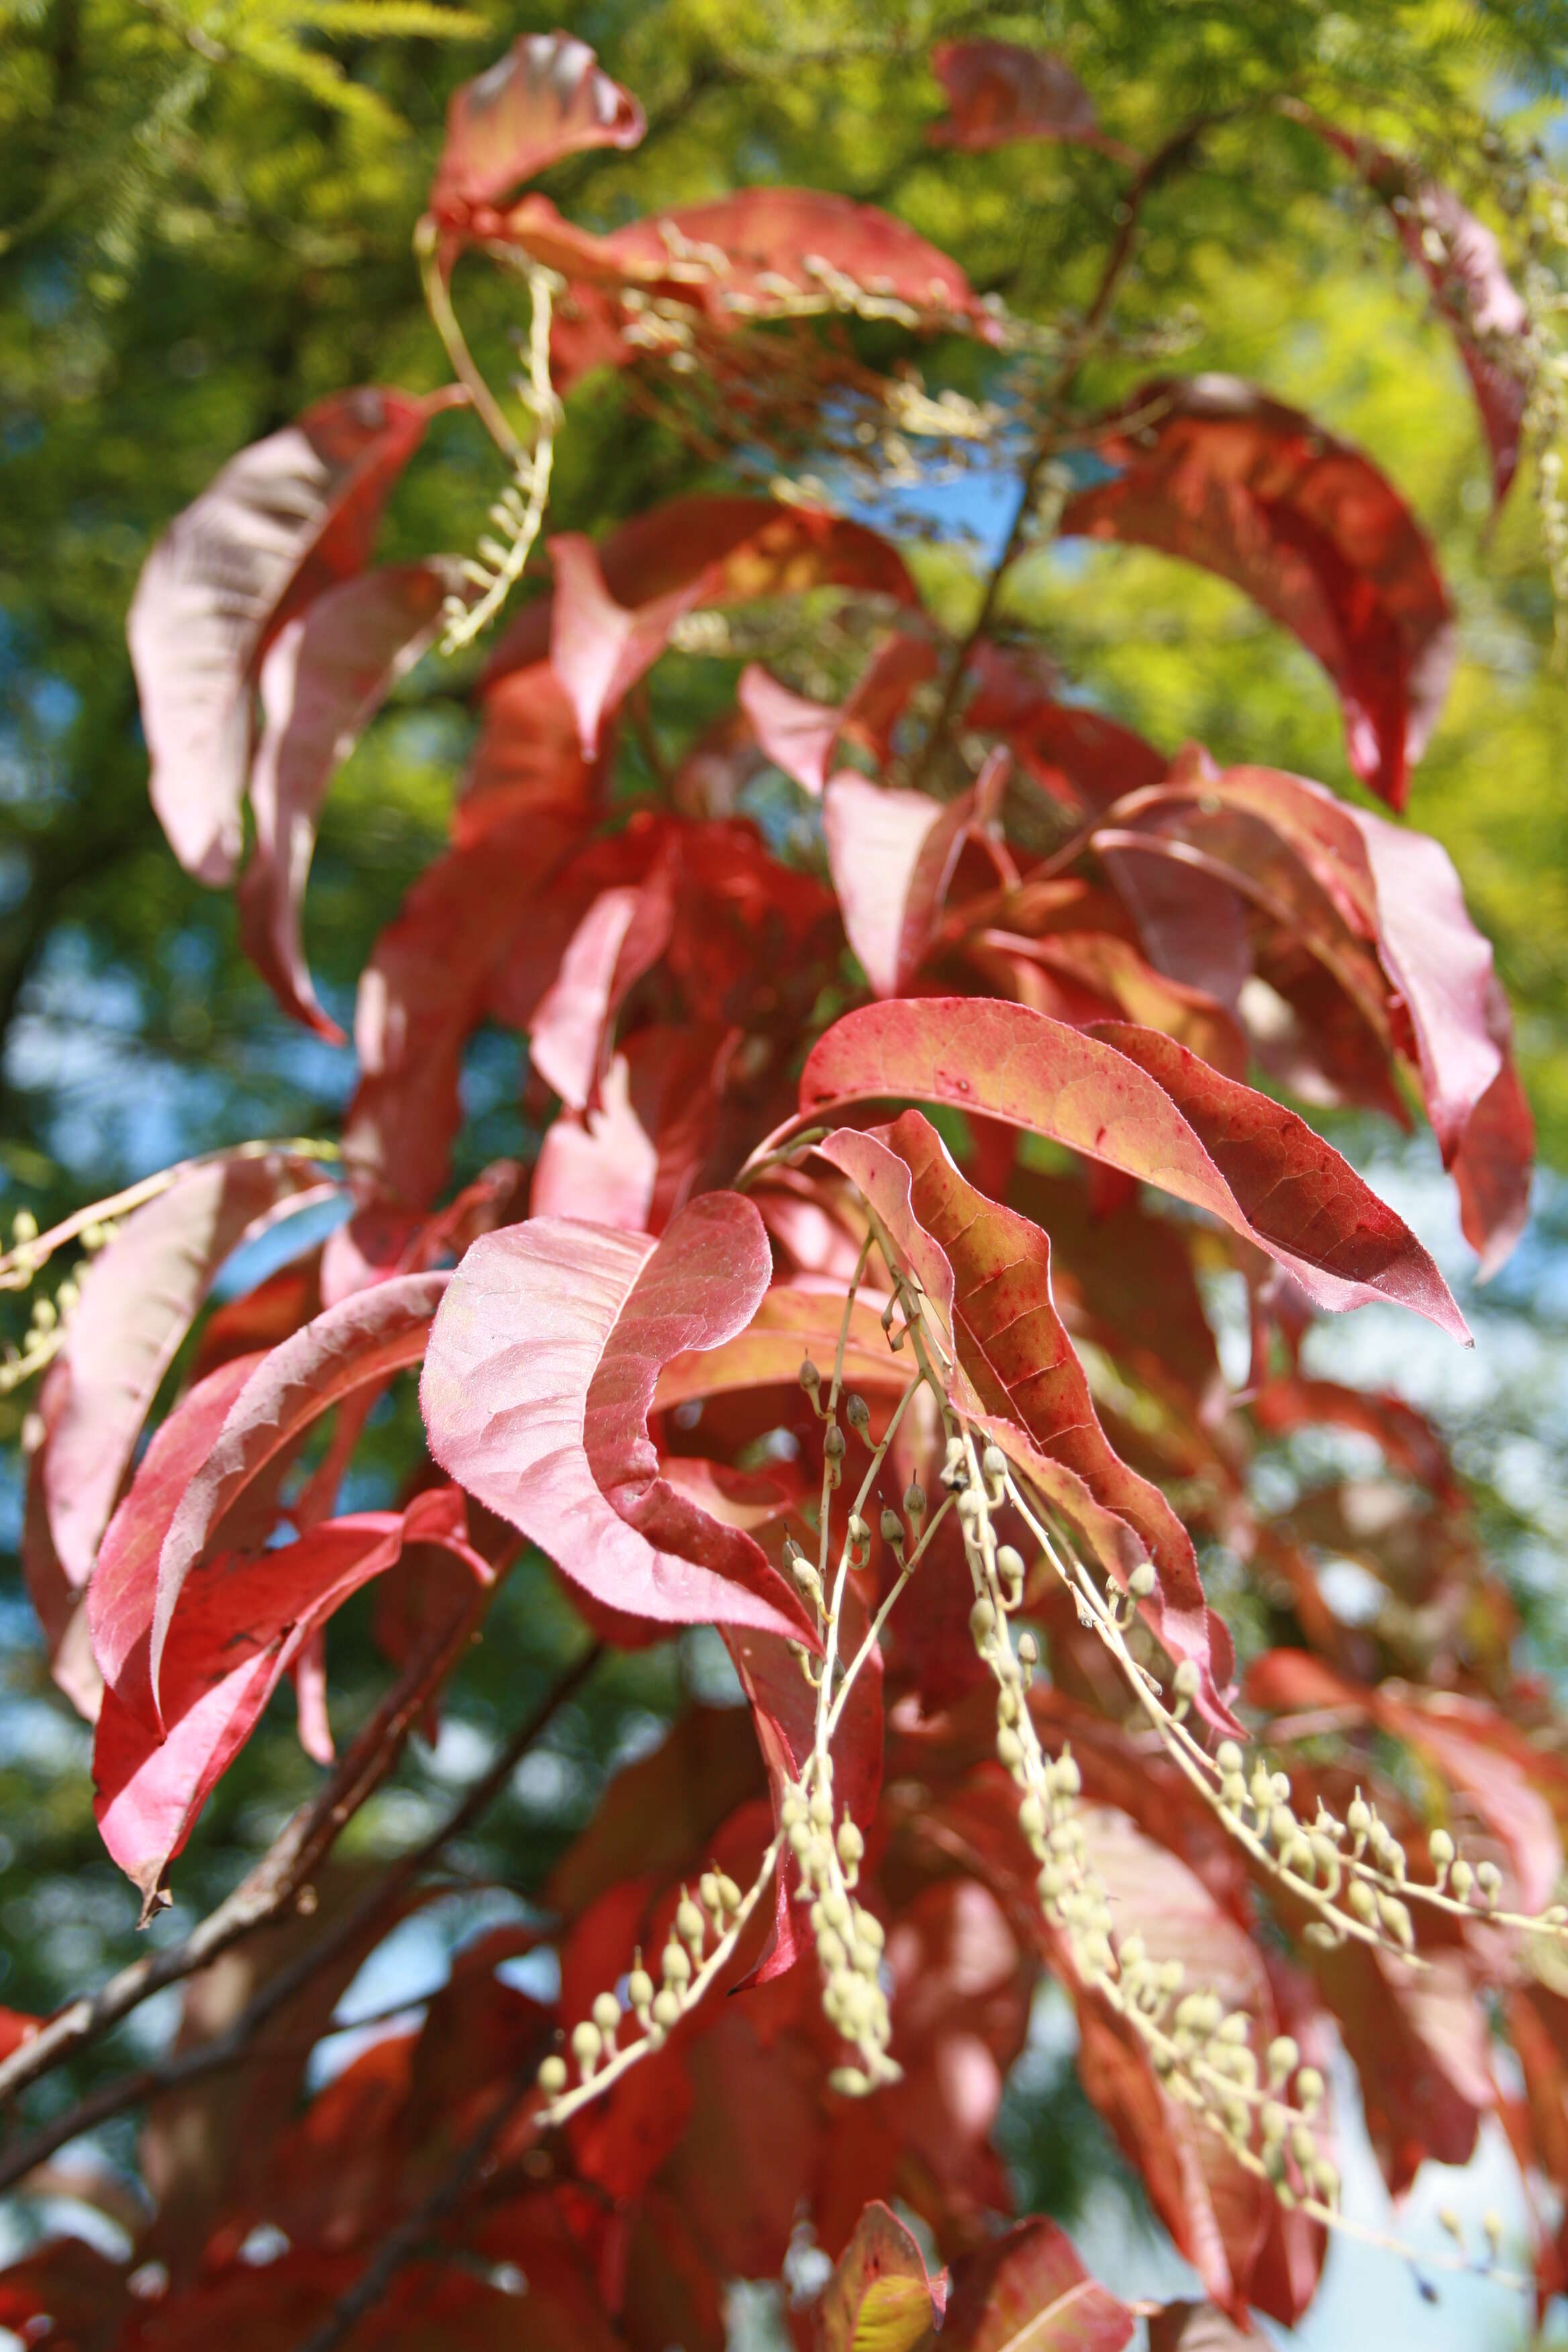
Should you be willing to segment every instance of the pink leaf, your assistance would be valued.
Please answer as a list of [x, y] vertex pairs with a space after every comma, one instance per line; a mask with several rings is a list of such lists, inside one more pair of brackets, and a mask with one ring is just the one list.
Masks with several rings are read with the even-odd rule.
[[232, 876], [241, 840], [240, 814], [251, 752], [251, 696], [260, 658], [279, 631], [326, 588], [361, 570], [368, 559], [384, 498], [449, 394], [416, 398], [401, 392], [363, 388], [321, 401], [295, 423], [240, 453], [167, 529], [143, 566], [127, 622], [152, 768], [153, 806], [183, 866], [210, 884], [223, 884]]
[[660, 1234], [690, 1196], [711, 1153], [719, 1108], [718, 1084], [728, 1039], [702, 1024], [657, 1024], [636, 1031], [613, 1057], [594, 1106], [578, 1114], [563, 1112], [552, 1122], [541, 1148], [529, 1200], [531, 1216], [568, 1215], [636, 1233]]
[[1409, 766], [1420, 756], [1444, 701], [1453, 660], [1450, 607], [1426, 540], [1404, 502], [1369, 460], [1303, 415], [1232, 377], [1207, 374], [1146, 384], [1103, 422], [1095, 450], [1115, 477], [1068, 499], [1060, 532], [1144, 545], [1198, 564], [1233, 581], [1314, 653], [1335, 682], [1343, 709], [1351, 764], [1359, 777], [1398, 809], [1405, 801]]
[[418, 660], [437, 634], [443, 596], [458, 584], [455, 567], [438, 560], [374, 571], [328, 591], [277, 635], [259, 671], [265, 728], [249, 782], [257, 844], [237, 894], [242, 945], [287, 1012], [333, 1043], [342, 1034], [317, 1002], [301, 947], [300, 919], [321, 806], [333, 776], [392, 688]]
[[420, 1394], [434, 1455], [471, 1493], [546, 1550], [564, 1574], [608, 1607], [660, 1622], [739, 1623], [799, 1639], [805, 1622], [790, 1588], [744, 1532], [721, 1527], [661, 1479], [646, 1422], [662, 1364], [683, 1349], [714, 1347], [743, 1328], [766, 1288], [772, 1264], [761, 1217], [740, 1195], [708, 1194], [689, 1205], [658, 1243], [564, 1219], [540, 1218], [483, 1238], [468, 1253], [437, 1322]]
[[817, 1042], [802, 1074], [800, 1113], [814, 1119], [849, 1103], [895, 1099], [943, 1102], [1038, 1132], [1209, 1211], [1286, 1265], [1319, 1306], [1340, 1309], [1380, 1297], [1407, 1305], [1462, 1339], [1469, 1335], [1433, 1260], [1407, 1227], [1304, 1122], [1246, 1087], [1219, 1076], [1155, 1033], [1111, 1024], [1104, 1037], [1090, 1037], [1016, 1005], [963, 999], [932, 999], [865, 1007], [845, 1016]]
[[605, 589], [593, 541], [579, 534], [563, 534], [549, 541], [555, 576], [550, 656], [552, 668], [574, 701], [584, 757], [597, 754], [603, 714], [617, 708], [626, 693], [662, 653], [673, 622], [700, 600], [700, 583], [691, 582], [630, 611], [616, 603]]
[[494, 207], [520, 185], [567, 154], [595, 147], [632, 148], [641, 140], [647, 125], [639, 103], [599, 68], [593, 49], [567, 32], [520, 36], [503, 58], [455, 92], [448, 105], [445, 144], [429, 200], [431, 212], [444, 226], [468, 226], [475, 207]]
[[815, 797], [822, 796], [828, 765], [844, 715], [837, 706], [819, 704], [795, 694], [774, 680], [760, 664], [751, 663], [742, 670], [737, 689], [740, 707], [750, 721], [759, 745], [773, 762]]
[[[943, 807], [925, 793], [880, 787], [850, 770], [830, 780], [823, 803], [830, 871], [844, 919], [846, 933], [877, 995], [898, 996], [910, 973], [906, 932], [911, 891], [926, 846], [943, 822]], [[950, 843], [954, 864], [961, 842]], [[924, 938], [914, 940], [916, 961]], [[913, 933], [921, 929], [917, 919], [907, 927]]]
[[616, 1014], [627, 993], [661, 957], [669, 941], [674, 914], [668, 866], [661, 860], [640, 886], [607, 888], [594, 901], [567, 946], [555, 979], [538, 1005], [528, 1029], [531, 1065], [573, 1109], [582, 1110], [595, 1093]]
[[283, 1217], [331, 1197], [335, 1189], [316, 1162], [270, 1153], [236, 1155], [193, 1165], [168, 1189], [132, 1214], [84, 1272], [55, 1376], [56, 1402], [41, 1459], [50, 1529], [61, 1565], [73, 1588], [85, 1585], [148, 1411], [219, 1268], [239, 1244]]
[[975, 785], [944, 805], [920, 793], [874, 785], [852, 770], [830, 779], [824, 798], [824, 821], [830, 870], [849, 940], [877, 995], [896, 997], [906, 990], [931, 943], [937, 919], [967, 841], [987, 824], [1007, 765], [1007, 754], [994, 751]]
[[864, 747], [882, 764], [888, 756], [892, 732], [914, 687], [934, 671], [936, 654], [929, 641], [900, 631], [883, 640], [844, 706], [819, 705], [782, 687], [758, 663], [748, 664], [739, 681], [738, 699], [761, 747], [770, 760], [816, 798], [823, 793], [835, 743], [842, 737]]

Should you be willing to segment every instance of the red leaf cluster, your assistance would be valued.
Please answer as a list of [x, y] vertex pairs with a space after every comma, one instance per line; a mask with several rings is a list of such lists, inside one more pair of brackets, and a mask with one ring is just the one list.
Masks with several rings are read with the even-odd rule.
[[[98, 1236], [34, 1419], [24, 1556], [59, 1683], [95, 1721], [99, 1823], [148, 1906], [282, 1675], [294, 1672], [306, 1747], [329, 1757], [327, 1621], [377, 1578], [376, 1638], [395, 1665], [420, 1654], [447, 1586], [488, 1586], [532, 1544], [600, 1642], [631, 1648], [694, 1624], [721, 1629], [745, 1707], [687, 1710], [658, 1751], [621, 1774], [542, 1894], [549, 1909], [464, 1948], [416, 2030], [389, 2029], [305, 2098], [305, 2062], [381, 1915], [294, 1982], [311, 1915], [188, 1988], [181, 2065], [280, 1984], [230, 2100], [162, 2084], [147, 2148], [159, 2208], [123, 2263], [61, 2241], [0, 2273], [0, 2321], [79, 2347], [294, 2343], [334, 2311], [353, 2346], [720, 2347], [729, 2283], [779, 2275], [804, 2221], [830, 2274], [789, 2322], [802, 2346], [1119, 2352], [1134, 2320], [1043, 2218], [1012, 2219], [991, 2129], [1041, 1980], [1058, 1979], [1077, 2012], [1080, 2079], [1212, 2303], [1154, 2315], [1152, 2346], [1222, 2344], [1257, 2310], [1291, 2325], [1316, 2288], [1331, 2122], [1320, 2080], [1306, 2144], [1263, 2121], [1265, 2158], [1185, 2063], [1277, 2089], [1348, 2052], [1390, 2187], [1467, 2154], [1493, 2110], [1537, 2171], [1568, 2188], [1568, 2024], [1550, 1972], [1519, 1969], [1507, 1923], [1545, 1913], [1563, 1872], [1568, 1788], [1439, 1433], [1402, 1401], [1311, 1377], [1300, 1349], [1313, 1314], [1392, 1302], [1462, 1341], [1466, 1320], [1427, 1249], [1302, 1114], [1329, 1103], [1429, 1118], [1485, 1272], [1524, 1223], [1532, 1138], [1491, 958], [1440, 845], [1302, 777], [1144, 743], [988, 625], [954, 641], [894, 545], [813, 499], [707, 492], [542, 541], [541, 577], [476, 683], [477, 739], [443, 851], [416, 882], [361, 974], [343, 1159], [250, 1146], [167, 1171]], [[334, 771], [463, 593], [450, 557], [376, 569], [372, 546], [387, 492], [448, 395], [345, 392], [232, 460], [150, 555], [129, 623], [158, 812], [184, 864], [226, 883], [255, 825], [238, 898], [244, 944], [288, 1013], [326, 1036], [300, 930], [315, 825]], [[593, 233], [525, 184], [571, 153], [634, 145], [643, 113], [574, 35], [532, 33], [454, 98], [421, 243], [440, 322], [460, 252], [484, 249], [555, 271], [554, 389], [605, 362], [635, 402], [668, 352], [764, 380], [786, 350], [863, 393], [849, 327], [1007, 340], [957, 265], [899, 220], [838, 196], [763, 185]], [[1373, 462], [1249, 384], [1164, 379], [1076, 424], [1062, 532], [1150, 547], [1227, 577], [1318, 656], [1340, 692], [1355, 772], [1395, 811], [1442, 703], [1450, 605], [1422, 530]], [[1460, 329], [1505, 488], [1520, 424], [1494, 342], [1526, 331], [1484, 231], [1404, 167], [1313, 121], [1387, 198]], [[978, 39], [939, 48], [945, 146], [1069, 140], [1126, 163], [1066, 66], [1047, 53]], [[526, 1151], [447, 1198], [468, 1044], [490, 1022], [526, 1041]], [[339, 1509], [370, 1414], [418, 1368], [425, 1441], [393, 1508]], [[1289, 1840], [1310, 1823], [1322, 1877], [1397, 1848], [1381, 1908], [1325, 1937]], [[331, 1199], [341, 1224], [216, 1307], [210, 1291], [241, 1244]], [[1438, 1902], [1418, 1966], [1404, 1958], [1396, 1885], [1453, 1885], [1456, 1825], [1489, 1912]], [[1240, 1276], [1253, 1342], [1246, 1383], [1227, 1387], [1205, 1302], [1210, 1276]], [[1218, 1554], [1249, 1580], [1247, 1675], [1204, 1580]], [[1482, 2002], [1507, 2015], [1528, 2095], [1500, 2096], [1483, 2047]], [[1226, 1745], [1248, 1725], [1282, 1763], [1236, 1793]], [[531, 1999], [496, 1970], [548, 1942], [561, 1991]], [[1061, 1857], [1104, 1892], [1105, 1929], [1058, 1902]], [[678, 664], [723, 662], [693, 723]], [[1347, 1612], [1328, 1567], [1351, 1564], [1374, 1601]], [[1346, 1864], [1321, 1824], [1355, 1821], [1377, 1804]], [[1201, 2005], [1150, 2031], [1178, 1979]]]

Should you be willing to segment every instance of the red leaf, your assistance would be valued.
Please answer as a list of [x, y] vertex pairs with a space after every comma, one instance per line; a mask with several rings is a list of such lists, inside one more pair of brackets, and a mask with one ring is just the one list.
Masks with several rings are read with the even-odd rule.
[[841, 195], [811, 189], [762, 185], [639, 219], [603, 237], [574, 227], [543, 196], [529, 195], [498, 224], [500, 235], [571, 281], [581, 320], [552, 337], [552, 372], [563, 391], [591, 365], [626, 365], [640, 348], [622, 331], [635, 314], [626, 294], [686, 304], [713, 333], [729, 334], [769, 317], [851, 310], [915, 327], [952, 328], [995, 342], [1002, 329], [953, 260], [896, 217]]
[[317, 1163], [278, 1153], [249, 1153], [208, 1160], [191, 1167], [162, 1193], [132, 1214], [84, 1272], [54, 1379], [56, 1399], [40, 1459], [52, 1540], [71, 1586], [85, 1585], [147, 1412], [219, 1268], [237, 1246], [284, 1216], [331, 1197], [335, 1189]]
[[182, 1850], [207, 1796], [253, 1729], [275, 1685], [308, 1641], [355, 1590], [395, 1562], [406, 1534], [416, 1529], [421, 1540], [447, 1540], [483, 1580], [489, 1566], [445, 1527], [447, 1496], [422, 1496], [408, 1514], [374, 1513], [330, 1521], [279, 1549], [220, 1555], [187, 1576], [164, 1644], [160, 1680], [164, 1734], [157, 1738], [110, 1687], [106, 1689], [94, 1751], [95, 1811], [108, 1851], [151, 1904], [170, 1861]]
[[[1460, 1190], [1468, 1235], [1491, 1272], [1509, 1254], [1527, 1214], [1533, 1126], [1510, 1062], [1510, 1025], [1506, 1001], [1494, 976], [1491, 947], [1469, 919], [1458, 875], [1440, 843], [1350, 805], [1312, 782], [1269, 769], [1187, 770], [1184, 754], [1166, 784], [1139, 798], [1125, 813], [1222, 860], [1240, 887], [1297, 929], [1374, 1024], [1380, 1015], [1354, 966], [1353, 937], [1371, 942], [1408, 1019], [1428, 1115]], [[1302, 868], [1321, 897], [1315, 906], [1279, 863], [1268, 865], [1270, 841]], [[1256, 836], [1238, 827], [1238, 817], [1257, 825]]]
[[278, 633], [261, 667], [259, 686], [266, 724], [249, 783], [257, 844], [237, 894], [242, 945], [286, 1011], [331, 1042], [342, 1042], [342, 1033], [317, 1003], [300, 938], [300, 916], [315, 840], [317, 816], [333, 775], [394, 685], [420, 657], [437, 634], [443, 596], [458, 584], [456, 569], [440, 559], [371, 572], [329, 590]]
[[510, 1220], [507, 1213], [516, 1199], [521, 1172], [514, 1161], [493, 1162], [441, 1210], [428, 1216], [373, 1202], [333, 1230], [321, 1248], [319, 1304], [329, 1307], [395, 1275], [423, 1272], [448, 1258], [458, 1259], [478, 1235]]
[[110, 2352], [132, 2307], [122, 2268], [79, 2237], [68, 2236], [47, 2242], [0, 2273], [0, 2322], [27, 2344], [49, 2336], [61, 2352]]
[[[1160, 1580], [1146, 1613], [1172, 1656], [1194, 1661], [1204, 1678], [1199, 1700], [1211, 1720], [1235, 1727], [1224, 1695], [1234, 1664], [1228, 1633], [1206, 1608], [1191, 1541], [1163, 1494], [1121, 1462], [1101, 1431], [1084, 1374], [1051, 1297], [1049, 1238], [1026, 1218], [977, 1192], [958, 1174], [934, 1131], [918, 1113], [909, 1112], [877, 1138], [840, 1129], [816, 1149], [853, 1178], [895, 1243], [907, 1249], [926, 1295], [951, 1332], [957, 1371], [948, 1390], [960, 1412], [977, 1420], [1070, 1519], [1084, 1527], [1121, 1582], [1143, 1554], [1152, 1554]], [[1104, 1530], [1086, 1498], [1137, 1536], [1131, 1550]]]
[[[1247, 1042], [1238, 1024], [1212, 996], [1161, 973], [1131, 943], [1108, 931], [1056, 931], [1030, 942], [1003, 932], [986, 930], [971, 942], [971, 949], [1001, 950], [1017, 964], [1035, 965], [1056, 993], [1055, 982], [1085, 995], [1086, 1011], [1070, 1014], [1064, 1006], [1057, 1016], [1071, 1018], [1073, 1026], [1091, 1025], [1115, 1013], [1173, 1036], [1226, 1076], [1244, 1079], [1248, 1066]], [[1016, 992], [1022, 1002], [1032, 1002], [1022, 979]]]
[[1351, 763], [1358, 776], [1396, 808], [1405, 805], [1409, 765], [1420, 756], [1443, 703], [1453, 658], [1449, 605], [1426, 539], [1401, 499], [1369, 460], [1300, 415], [1229, 376], [1204, 375], [1146, 384], [1104, 423], [1096, 456], [1116, 470], [1114, 478], [1071, 497], [1061, 517], [1060, 533], [1145, 545], [1204, 566], [1236, 583], [1317, 656], [1340, 689]]
[[946, 2272], [929, 2274], [919, 2244], [908, 2228], [881, 2202], [868, 2204], [824, 2291], [816, 2316], [816, 2340], [820, 2352], [909, 2352], [942, 2325], [949, 2295]]
[[567, 154], [595, 147], [633, 148], [644, 135], [646, 121], [637, 100], [599, 68], [594, 51], [569, 33], [520, 35], [503, 58], [457, 90], [448, 103], [445, 145], [430, 194], [430, 211], [444, 226], [468, 226], [475, 208], [500, 205], [521, 184]]
[[1451, 1167], [1459, 1197], [1463, 1234], [1480, 1257], [1478, 1278], [1486, 1281], [1508, 1260], [1528, 1221], [1536, 1134], [1530, 1106], [1510, 1055], [1499, 1075], [1470, 1115]]
[[1432, 1951], [1424, 1972], [1351, 1939], [1336, 1950], [1310, 1952], [1310, 1966], [1360, 2079], [1367, 2131], [1391, 2194], [1403, 2195], [1426, 2158], [1462, 2167], [1475, 2152], [1480, 2118], [1496, 2107], [1485, 2004], [1462, 1955], [1450, 1949]]
[[233, 1515], [250, 1487], [330, 1409], [421, 1360], [433, 1314], [449, 1278], [444, 1272], [397, 1276], [327, 1310], [267, 1355], [226, 1365], [187, 1396], [163, 1424], [108, 1532], [89, 1595], [95, 1647], [106, 1681], [150, 1729], [161, 1729], [161, 1658], [184, 1581], [225, 1533], [236, 1541]]
[[492, 827], [471, 829], [468, 838], [421, 875], [395, 921], [384, 930], [361, 979], [355, 1015], [355, 1044], [363, 1075], [348, 1112], [344, 1151], [412, 1206], [426, 1206], [447, 1180], [451, 1141], [461, 1123], [458, 1084], [464, 1044], [482, 1016], [504, 950], [529, 917], [540, 888], [580, 838], [584, 821], [561, 810], [505, 810]]
[[675, 619], [700, 606], [800, 592], [826, 583], [857, 586], [914, 605], [919, 597], [900, 557], [876, 533], [819, 509], [749, 499], [693, 497], [639, 516], [597, 546], [579, 534], [563, 534], [550, 541], [557, 584], [548, 606], [529, 608], [492, 659], [487, 677], [495, 677], [518, 656], [529, 655], [542, 625], [548, 624], [551, 665], [576, 710], [584, 757], [595, 756], [603, 719], [661, 654]]
[[1516, 1885], [1505, 1906], [1539, 1914], [1548, 1903], [1563, 1869], [1563, 1844], [1553, 1811], [1568, 1816], [1568, 1773], [1558, 1759], [1542, 1750], [1513, 1723], [1481, 1701], [1448, 1692], [1419, 1692], [1393, 1682], [1370, 1690], [1350, 1681], [1322, 1662], [1299, 1651], [1273, 1650], [1256, 1660], [1247, 1675], [1247, 1698], [1274, 1711], [1329, 1707], [1369, 1722], [1422, 1754], [1454, 1790], [1464, 1792], [1487, 1830], [1500, 1846]]
[[106, 1682], [121, 1687], [123, 1697], [135, 1691], [149, 1727], [157, 1728], [156, 1709], [148, 1689], [147, 1648], [160, 1553], [179, 1503], [209, 1455], [234, 1401], [267, 1355], [252, 1351], [229, 1358], [195, 1384], [160, 1424], [137, 1468], [133, 1484], [109, 1523], [88, 1591], [88, 1613], [95, 1660]]
[[605, 587], [594, 543], [582, 534], [562, 534], [548, 542], [555, 576], [550, 651], [551, 666], [574, 702], [584, 757], [596, 756], [603, 715], [618, 708], [627, 690], [645, 674], [664, 649], [673, 622], [701, 600], [701, 586], [695, 581], [629, 610], [616, 603]]
[[943, 2333], [943, 2352], [1121, 2352], [1135, 2326], [1131, 2313], [1086, 2272], [1067, 2235], [1048, 2220], [1034, 2217], [1022, 2221], [982, 2249], [963, 2257], [955, 2268], [953, 2291]]
[[1167, 769], [1165, 757], [1131, 730], [1091, 709], [1057, 702], [1012, 656], [983, 639], [971, 658], [979, 684], [964, 709], [965, 725], [1003, 735], [1023, 767], [1053, 798], [1079, 810], [1097, 814], [1129, 792], [1160, 782]]
[[760, 1216], [740, 1195], [713, 1193], [690, 1203], [658, 1243], [563, 1219], [540, 1218], [480, 1239], [465, 1257], [435, 1327], [421, 1393], [431, 1452], [457, 1480], [547, 1552], [565, 1575], [611, 1608], [659, 1622], [743, 1624], [799, 1639], [805, 1621], [791, 1590], [748, 1535], [720, 1525], [659, 1477], [646, 1423], [661, 1366], [682, 1349], [717, 1346], [743, 1328], [765, 1290], [772, 1264]]
[[1469, 1336], [1440, 1274], [1415, 1235], [1303, 1122], [1244, 1086], [1220, 1076], [1156, 1033], [1110, 1024], [1105, 1037], [1090, 1037], [1018, 1006], [959, 999], [931, 999], [861, 1008], [842, 1018], [815, 1046], [801, 1077], [800, 1114], [813, 1118], [851, 1103], [900, 1098], [946, 1103], [1040, 1133], [1209, 1211], [1286, 1265], [1318, 1305], [1339, 1309], [1381, 1297], [1408, 1306], [1459, 1338]]
[[[500, 820], [515, 814], [560, 814], [584, 812], [595, 804], [602, 779], [593, 764], [584, 760], [574, 707], [548, 664], [549, 599], [543, 599], [524, 612], [531, 641], [537, 640], [532, 656], [522, 665], [496, 672], [482, 688], [481, 730], [452, 821], [452, 840], [457, 848], [469, 847]], [[515, 630], [503, 638], [497, 656], [523, 643]]]
[[1393, 214], [1405, 252], [1428, 281], [1438, 310], [1451, 326], [1473, 388], [1491, 456], [1494, 505], [1500, 505], [1517, 468], [1531, 371], [1527, 306], [1508, 275], [1496, 237], [1447, 187], [1423, 174], [1413, 160], [1392, 155], [1370, 142], [1342, 131], [1297, 101], [1285, 101], [1285, 110], [1348, 158]]
[[980, 152], [1020, 139], [1058, 140], [1095, 145], [1126, 159], [1130, 152], [1100, 134], [1090, 97], [1065, 62], [1051, 53], [1001, 40], [984, 38], [939, 44], [932, 53], [932, 68], [947, 93], [950, 113], [927, 129], [931, 144]]
[[294, 424], [242, 451], [166, 530], [143, 566], [127, 623], [152, 769], [153, 806], [183, 866], [210, 884], [230, 879], [241, 843], [241, 808], [250, 758], [250, 699], [259, 661], [279, 631], [325, 589], [362, 569], [368, 559], [384, 499], [423, 436], [430, 418], [453, 397], [363, 388], [319, 402]]

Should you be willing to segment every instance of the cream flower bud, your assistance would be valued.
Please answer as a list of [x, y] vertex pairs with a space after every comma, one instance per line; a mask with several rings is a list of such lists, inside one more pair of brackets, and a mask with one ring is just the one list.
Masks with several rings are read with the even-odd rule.
[[689, 1981], [691, 1971], [690, 1960], [684, 1947], [672, 1937], [664, 1948], [661, 1958], [661, 1970], [664, 1980], [668, 1985], [683, 1986]]

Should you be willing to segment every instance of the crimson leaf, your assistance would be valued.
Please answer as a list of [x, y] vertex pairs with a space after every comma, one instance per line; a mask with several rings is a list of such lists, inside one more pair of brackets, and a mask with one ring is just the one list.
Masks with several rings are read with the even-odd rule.
[[851, 1103], [899, 1099], [944, 1103], [1034, 1130], [1212, 1213], [1288, 1267], [1319, 1306], [1339, 1309], [1381, 1297], [1408, 1306], [1459, 1338], [1469, 1338], [1462, 1318], [1431, 1257], [1409, 1229], [1305, 1123], [1255, 1091], [1209, 1069], [1172, 1041], [1130, 1024], [1108, 1024], [1103, 1035], [1089, 1036], [1018, 1005], [960, 999], [929, 999], [864, 1007], [845, 1016], [816, 1043], [801, 1076], [800, 1114], [815, 1118]]
[[1114, 477], [1069, 498], [1060, 518], [1060, 532], [1144, 545], [1196, 563], [1234, 582], [1316, 655], [1339, 688], [1352, 764], [1358, 776], [1398, 809], [1405, 800], [1409, 767], [1420, 755], [1442, 706], [1453, 661], [1450, 608], [1427, 541], [1404, 501], [1365, 457], [1328, 435], [1310, 418], [1231, 377], [1206, 374], [1147, 383], [1102, 422], [1095, 450]]

